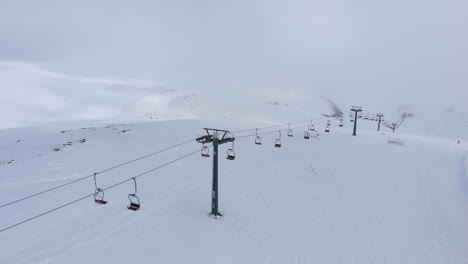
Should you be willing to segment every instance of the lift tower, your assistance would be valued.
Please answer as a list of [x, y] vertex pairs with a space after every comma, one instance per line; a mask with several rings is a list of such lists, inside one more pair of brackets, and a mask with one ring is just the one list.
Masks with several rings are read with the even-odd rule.
[[356, 136], [356, 130], [357, 124], [358, 112], [361, 112], [362, 111], [362, 107], [358, 106], [352, 106], [351, 111], [355, 112], [354, 125], [353, 132], [353, 136]]
[[236, 139], [231, 135], [230, 135], [229, 131], [217, 129], [204, 128], [207, 134], [203, 136], [196, 138], [197, 142], [202, 144], [211, 143], [213, 144], [213, 170], [212, 193], [212, 199], [211, 212], [209, 216], [215, 219], [223, 216], [218, 210], [218, 145], [223, 144], [234, 141]]
[[384, 114], [382, 113], [377, 113], [378, 121], [378, 130], [376, 131], [380, 131], [380, 126], [382, 119], [383, 121]]

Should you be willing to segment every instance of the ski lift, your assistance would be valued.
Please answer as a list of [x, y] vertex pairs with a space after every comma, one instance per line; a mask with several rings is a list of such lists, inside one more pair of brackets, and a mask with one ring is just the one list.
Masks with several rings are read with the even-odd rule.
[[136, 179], [134, 178], [132, 178], [134, 182], [134, 186], [135, 190], [133, 194], [129, 194], [128, 197], [130, 203], [127, 207], [127, 209], [134, 211], [138, 211], [140, 208], [140, 199], [137, 195], [137, 186]]
[[331, 125], [331, 121], [329, 120], [327, 120], [327, 126], [330, 126]]
[[311, 123], [309, 129], [311, 131], [315, 131], [315, 127], [312, 120], [311, 119]]
[[107, 204], [107, 201], [104, 200], [104, 190], [98, 187], [97, 184], [96, 177], [97, 173], [94, 173], [94, 181], [96, 189], [95, 188], [94, 199], [95, 203], [100, 204]]
[[330, 132], [330, 127], [327, 125], [325, 129], [325, 132], [328, 132], [326, 133]]
[[339, 127], [343, 127], [343, 121], [341, 120], [339, 124]]
[[288, 137], [293, 137], [293, 132], [290, 128], [290, 124], [288, 124]]
[[232, 146], [231, 148], [227, 150], [227, 159], [230, 160], [234, 160], [235, 158], [234, 143], [234, 141], [232, 141]]
[[204, 157], [210, 157], [209, 150], [209, 148], [208, 147], [203, 145], [203, 147], [201, 151], [201, 156]]
[[275, 140], [275, 144], [274, 147], [279, 148], [281, 147], [281, 131], [277, 131], [279, 132], [279, 138]]
[[309, 133], [310, 128], [308, 128], [304, 133], [304, 139], [310, 139], [310, 131]]
[[259, 136], [258, 135], [258, 129], [256, 129], [256, 133], [255, 144], [258, 145], [262, 145], [261, 137]]

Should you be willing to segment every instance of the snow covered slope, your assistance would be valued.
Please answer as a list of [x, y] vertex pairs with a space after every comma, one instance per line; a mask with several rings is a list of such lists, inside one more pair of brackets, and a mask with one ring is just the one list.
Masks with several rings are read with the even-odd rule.
[[[320, 136], [306, 141], [302, 137], [303, 129], [297, 129], [293, 138], [283, 137], [283, 148], [273, 148], [275, 133], [262, 136], [264, 145], [254, 145], [252, 137], [240, 137], [253, 132], [236, 133], [236, 161], [223, 159], [228, 144], [221, 147], [220, 172], [220, 210], [225, 217], [217, 220], [209, 218], [212, 161], [197, 154], [137, 179], [142, 208], [136, 212], [127, 210], [127, 195], [133, 192], [132, 181], [105, 191], [108, 205], [97, 205], [89, 198], [19, 226], [0, 233], [0, 263], [288, 263], [468, 263], [468, 198], [465, 159], [468, 146], [450, 140], [374, 131], [373, 125], [362, 125], [357, 137], [352, 137], [350, 122], [340, 129], [334, 121], [331, 133], [323, 133], [323, 124], [317, 126]], [[4, 203], [47, 188], [52, 187], [192, 138], [201, 132], [202, 127], [221, 127], [234, 130], [250, 128], [251, 124], [222, 121], [181, 120], [138, 124], [125, 124], [63, 131], [57, 126], [1, 130], [0, 171], [0, 202]], [[94, 181], [90, 178], [20, 203], [1, 208], [0, 229], [47, 210], [94, 192]], [[200, 145], [192, 142], [143, 160], [98, 175], [98, 184], [105, 188], [198, 149]], [[388, 144], [388, 140], [397, 140], [405, 145]]]
[[192, 105], [188, 101], [193, 95], [180, 93], [160, 83], [144, 80], [122, 79], [111, 79], [82, 76], [54, 70], [51, 65], [47, 65], [27, 62], [7, 61], [0, 61], [0, 81], [2, 88], [0, 109], [2, 113], [0, 129], [30, 126], [40, 126], [47, 123], [80, 122], [86, 123], [95, 122], [145, 121], [152, 120], [188, 118], [194, 117], [186, 109]]

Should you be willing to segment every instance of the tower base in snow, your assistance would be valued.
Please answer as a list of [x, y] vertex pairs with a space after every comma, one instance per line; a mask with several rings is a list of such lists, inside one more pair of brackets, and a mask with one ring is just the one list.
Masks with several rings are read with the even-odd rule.
[[209, 216], [210, 217], [214, 219], [218, 219], [224, 216], [220, 213], [218, 212], [216, 213], [210, 213]]

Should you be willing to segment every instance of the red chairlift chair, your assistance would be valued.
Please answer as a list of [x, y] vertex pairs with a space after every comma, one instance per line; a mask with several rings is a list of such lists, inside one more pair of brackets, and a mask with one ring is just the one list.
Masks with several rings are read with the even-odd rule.
[[262, 145], [261, 137], [259, 136], [258, 135], [258, 129], [256, 129], [256, 133], [255, 144], [258, 145]]
[[255, 140], [255, 144], [258, 145], [262, 145], [261, 138], [258, 136], [256, 136]]
[[293, 132], [290, 128], [290, 124], [288, 124], [288, 132], [287, 136], [289, 137], [293, 137]]
[[275, 140], [275, 144], [274, 147], [279, 148], [281, 148], [281, 131], [277, 131], [279, 132], [279, 138]]
[[96, 177], [97, 173], [94, 173], [94, 181], [96, 189], [95, 188], [94, 199], [95, 203], [104, 205], [107, 204], [107, 201], [104, 200], [104, 190], [98, 187], [97, 184]]
[[201, 151], [201, 156], [204, 157], [210, 157], [209, 150], [209, 148], [205, 146], [204, 145]]
[[137, 195], [137, 187], [136, 180], [135, 178], [131, 178], [134, 180], [134, 185], [135, 191], [133, 194], [129, 194], [128, 197], [130, 203], [127, 207], [127, 209], [134, 211], [138, 211], [140, 208], [140, 199]]
[[234, 141], [232, 141], [232, 146], [231, 148], [227, 150], [227, 159], [230, 160], [234, 160], [235, 158], [234, 143]]
[[276, 139], [275, 141], [275, 145], [273, 145], [277, 148], [281, 148], [281, 140], [280, 139]]

